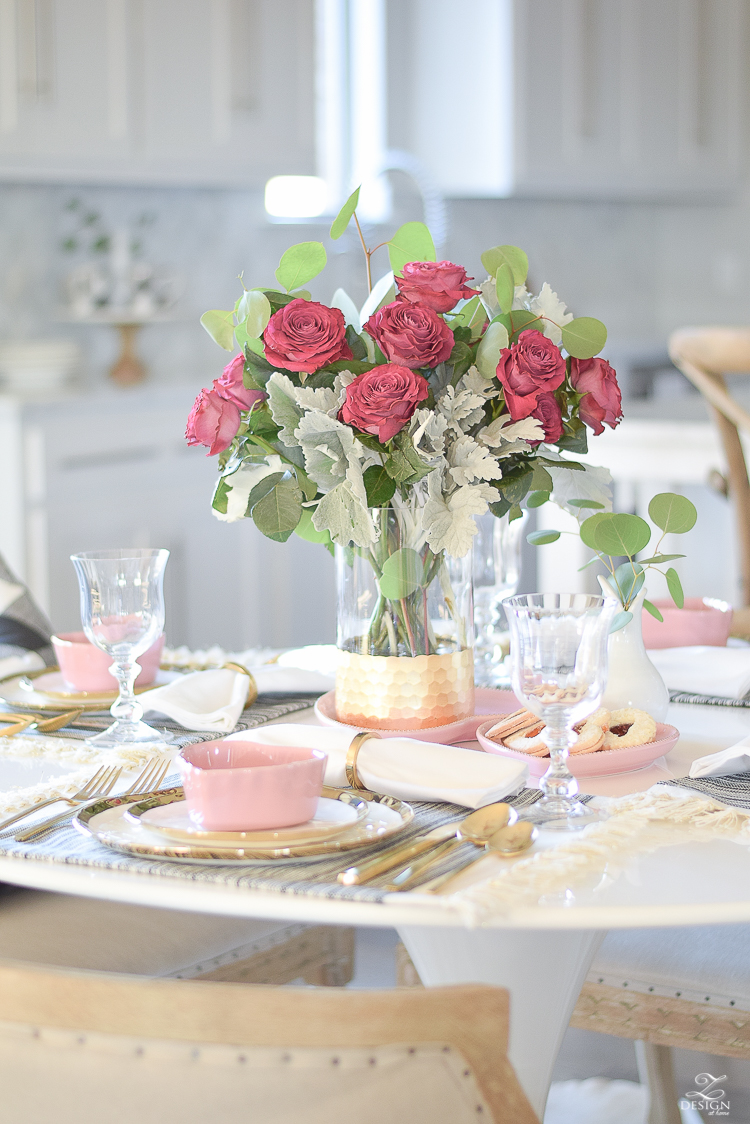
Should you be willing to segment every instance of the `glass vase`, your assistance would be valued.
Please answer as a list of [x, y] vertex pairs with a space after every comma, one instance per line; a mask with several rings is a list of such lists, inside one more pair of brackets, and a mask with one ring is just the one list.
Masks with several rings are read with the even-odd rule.
[[416, 730], [444, 725], [474, 714], [472, 582], [470, 551], [463, 559], [433, 553], [425, 539], [420, 502], [414, 497], [405, 501], [395, 497], [389, 506], [369, 509], [377, 540], [369, 547], [336, 547], [337, 594], [338, 598], [337, 642], [341, 653], [336, 680], [336, 714], [340, 722], [376, 729]]
[[522, 542], [528, 520], [528, 512], [511, 521], [507, 514], [497, 519], [490, 511], [476, 520], [478, 531], [473, 540], [473, 586], [475, 635], [474, 652], [475, 686], [510, 689], [510, 667], [509, 663], [510, 635], [502, 601], [516, 593], [520, 578]]

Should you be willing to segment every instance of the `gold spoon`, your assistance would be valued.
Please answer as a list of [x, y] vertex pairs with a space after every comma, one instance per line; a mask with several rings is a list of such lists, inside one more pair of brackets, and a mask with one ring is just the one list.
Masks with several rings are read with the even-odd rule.
[[431, 892], [481, 858], [488, 852], [493, 852], [507, 858], [515, 856], [530, 848], [539, 833], [529, 821], [522, 821], [509, 824], [493, 834], [490, 838], [484, 841], [481, 853], [468, 856], [466, 861], [458, 868], [445, 873], [433, 879], [424, 880], [425, 874], [443, 858], [451, 848], [442, 849], [440, 854], [435, 851], [424, 859], [418, 861], [401, 871], [386, 888], [390, 892], [399, 892], [411, 889], [418, 884], [421, 892]]
[[394, 867], [409, 863], [418, 856], [431, 852], [430, 857], [441, 855], [468, 840], [481, 846], [499, 830], [515, 823], [517, 816], [515, 810], [502, 801], [476, 810], [457, 823], [453, 823], [434, 829], [416, 842], [391, 848], [374, 858], [340, 872], [337, 877], [339, 883], [346, 885], [363, 885]]

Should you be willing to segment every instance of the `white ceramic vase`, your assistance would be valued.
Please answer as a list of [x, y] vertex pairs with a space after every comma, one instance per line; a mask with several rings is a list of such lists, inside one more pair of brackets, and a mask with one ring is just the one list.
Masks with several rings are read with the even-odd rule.
[[[631, 607], [633, 619], [623, 627], [610, 635], [608, 643], [608, 679], [601, 705], [609, 710], [631, 707], [646, 711], [658, 722], [665, 722], [669, 700], [669, 692], [660, 674], [649, 658], [644, 645], [642, 630], [642, 610], [647, 591], [644, 586]], [[600, 576], [599, 581], [604, 595], [611, 598], [612, 592], [604, 578]]]

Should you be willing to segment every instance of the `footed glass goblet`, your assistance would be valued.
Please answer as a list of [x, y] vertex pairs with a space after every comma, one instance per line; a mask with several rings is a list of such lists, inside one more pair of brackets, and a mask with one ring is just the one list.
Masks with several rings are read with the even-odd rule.
[[618, 607], [617, 600], [581, 594], [538, 594], [509, 598], [503, 602], [511, 633], [511, 656], [512, 684], [517, 697], [546, 724], [551, 765], [539, 782], [544, 796], [524, 813], [524, 817], [549, 829], [566, 831], [575, 830], [597, 819], [597, 813], [577, 799], [578, 783], [568, 770], [567, 759], [574, 738], [573, 726], [591, 714], [598, 706], [607, 681], [607, 643], [610, 627]]
[[154, 643], [164, 628], [163, 575], [169, 555], [169, 550], [133, 548], [75, 554], [71, 556], [79, 581], [82, 625], [87, 638], [114, 660], [110, 671], [118, 680], [119, 694], [110, 711], [116, 721], [100, 734], [87, 740], [88, 744], [104, 749], [146, 744], [159, 748], [166, 744], [168, 738], [142, 721], [143, 710], [134, 693], [134, 683], [141, 669], [135, 660]]

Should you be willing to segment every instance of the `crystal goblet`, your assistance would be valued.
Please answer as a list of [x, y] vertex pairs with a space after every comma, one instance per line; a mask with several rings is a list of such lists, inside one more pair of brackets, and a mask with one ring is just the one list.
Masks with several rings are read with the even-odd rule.
[[125, 549], [79, 553], [71, 556], [79, 582], [82, 625], [88, 639], [112, 658], [111, 672], [118, 680], [119, 694], [110, 711], [116, 722], [87, 742], [103, 749], [146, 744], [158, 747], [166, 744], [167, 737], [142, 721], [143, 710], [134, 693], [134, 683], [141, 669], [135, 659], [152, 645], [164, 629], [163, 576], [169, 553], [167, 549]]
[[551, 760], [550, 766], [539, 782], [544, 796], [525, 813], [525, 817], [553, 830], [575, 830], [598, 818], [597, 814], [577, 799], [578, 784], [566, 765], [569, 749], [574, 739], [573, 726], [591, 714], [598, 706], [607, 681], [607, 643], [610, 627], [618, 607], [616, 600], [581, 594], [537, 594], [509, 598], [504, 603], [511, 632], [512, 685], [517, 697], [544, 722]]

